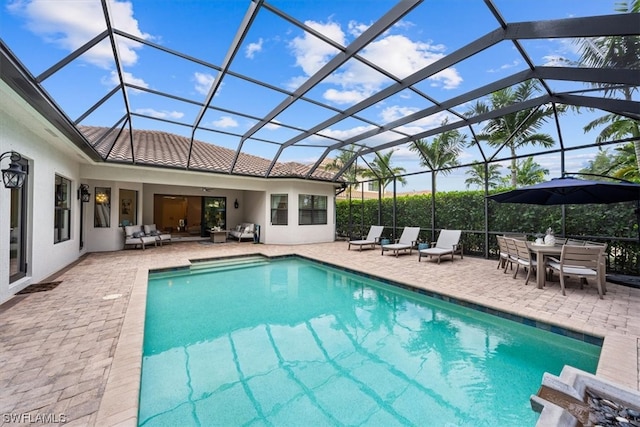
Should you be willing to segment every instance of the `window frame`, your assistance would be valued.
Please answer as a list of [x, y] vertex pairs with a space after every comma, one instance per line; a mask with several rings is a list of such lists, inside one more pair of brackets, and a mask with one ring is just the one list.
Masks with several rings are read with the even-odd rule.
[[[278, 226], [288, 226], [288, 194], [271, 194], [271, 225]], [[281, 206], [283, 202], [284, 197], [284, 207]], [[275, 207], [274, 208], [274, 203], [277, 203]]]
[[60, 175], [55, 174], [54, 189], [54, 244], [56, 244], [71, 240], [71, 218], [72, 214], [71, 201], [71, 191], [72, 181]]
[[[298, 209], [298, 225], [324, 225], [328, 224], [328, 197], [323, 195], [299, 194], [298, 200], [299, 204]], [[306, 202], [307, 198], [310, 198], [310, 207], [302, 207], [308, 204]], [[323, 208], [321, 201], [325, 202]], [[309, 222], [306, 221], [308, 217]]]

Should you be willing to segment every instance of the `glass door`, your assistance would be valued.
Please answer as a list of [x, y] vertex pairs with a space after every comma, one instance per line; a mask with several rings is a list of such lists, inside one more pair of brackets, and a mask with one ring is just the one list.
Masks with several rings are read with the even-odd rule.
[[[27, 225], [27, 202], [28, 174], [21, 188], [11, 189], [10, 226], [10, 230], [9, 279], [10, 283], [26, 276], [27, 268], [27, 243], [26, 235]], [[26, 163], [21, 162], [22, 169], [26, 171], [27, 167]]]
[[202, 214], [203, 231], [208, 235], [210, 230], [215, 228], [221, 230], [225, 230], [227, 225], [226, 222], [226, 197], [203, 197]]

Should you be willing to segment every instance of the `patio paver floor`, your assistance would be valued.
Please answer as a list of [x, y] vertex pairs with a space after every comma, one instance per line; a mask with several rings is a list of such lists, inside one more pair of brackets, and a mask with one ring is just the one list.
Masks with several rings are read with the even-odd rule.
[[[43, 425], [89, 426], [136, 425], [137, 406], [147, 273], [149, 269], [186, 265], [193, 259], [259, 253], [267, 256], [297, 254], [385, 278], [496, 309], [605, 338], [597, 375], [630, 388], [639, 389], [640, 289], [607, 283], [608, 294], [601, 301], [593, 284], [580, 290], [575, 284], [567, 289], [567, 296], [562, 296], [558, 282], [548, 283], [544, 289], [537, 289], [534, 283], [524, 286], [524, 273], [515, 279], [496, 268], [497, 261], [470, 257], [437, 263], [428, 261], [417, 263], [417, 255], [381, 256], [379, 250], [348, 251], [346, 242], [305, 245], [256, 245], [248, 243], [201, 244], [197, 242], [186, 242], [145, 249], [90, 254], [54, 278], [63, 282], [53, 290], [17, 296], [0, 307], [0, 425], [15, 425], [19, 417], [21, 422]], [[49, 424], [41, 419], [47, 416], [51, 417]]]

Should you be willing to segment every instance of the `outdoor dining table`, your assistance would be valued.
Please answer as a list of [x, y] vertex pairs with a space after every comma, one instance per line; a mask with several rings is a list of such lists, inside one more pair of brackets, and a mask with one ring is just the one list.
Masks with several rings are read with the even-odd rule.
[[544, 287], [545, 281], [545, 261], [544, 257], [548, 256], [552, 256], [559, 258], [562, 252], [562, 245], [554, 245], [536, 244], [533, 242], [526, 242], [531, 251], [535, 253], [537, 261], [538, 268], [536, 268], [536, 276], [537, 286], [540, 290]]

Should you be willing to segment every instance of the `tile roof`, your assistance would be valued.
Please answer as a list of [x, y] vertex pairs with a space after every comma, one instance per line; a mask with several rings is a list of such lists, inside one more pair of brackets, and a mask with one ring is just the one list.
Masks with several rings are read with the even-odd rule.
[[[190, 139], [176, 134], [152, 130], [134, 130], [132, 139], [130, 130], [110, 129], [105, 127], [79, 126], [79, 129], [94, 148], [106, 162], [129, 163], [183, 169], [187, 169], [187, 160], [189, 155]], [[232, 174], [248, 176], [290, 178], [306, 178], [313, 166], [297, 162], [277, 162], [267, 176], [271, 161], [264, 158], [240, 152]], [[236, 152], [230, 149], [196, 140], [194, 140], [188, 169], [193, 170], [229, 174]], [[334, 174], [326, 171], [322, 168], [318, 168], [307, 178], [312, 180], [333, 181]]]

